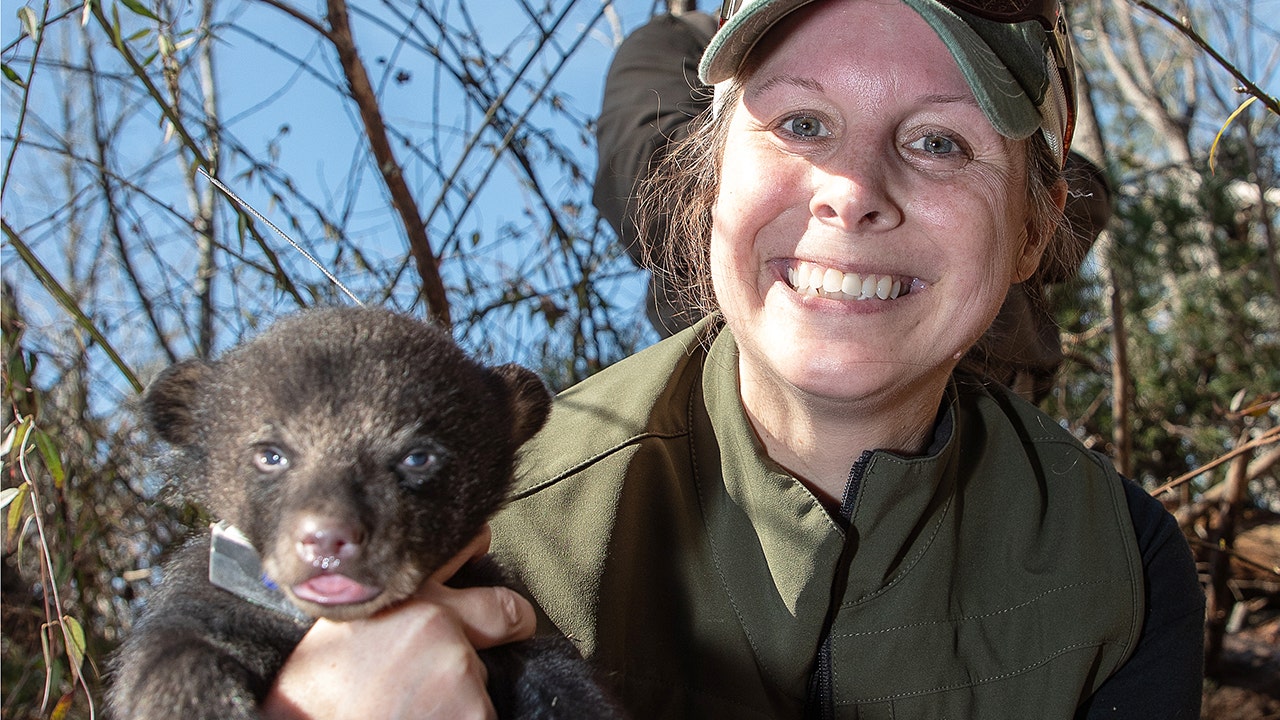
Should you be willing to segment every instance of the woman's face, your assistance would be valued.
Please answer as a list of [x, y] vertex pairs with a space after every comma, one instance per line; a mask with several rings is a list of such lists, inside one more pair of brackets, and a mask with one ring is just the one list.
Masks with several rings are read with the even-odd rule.
[[719, 305], [740, 346], [743, 382], [763, 382], [762, 388], [839, 401], [936, 395], [961, 354], [979, 338], [995, 316], [1011, 283], [1026, 279], [1039, 259], [1039, 248], [1027, 243], [1026, 165], [1023, 144], [999, 136], [977, 105], [958, 67], [941, 41], [916, 13], [896, 0], [827, 0], [795, 13], [765, 39], [730, 120], [711, 240], [712, 279]]

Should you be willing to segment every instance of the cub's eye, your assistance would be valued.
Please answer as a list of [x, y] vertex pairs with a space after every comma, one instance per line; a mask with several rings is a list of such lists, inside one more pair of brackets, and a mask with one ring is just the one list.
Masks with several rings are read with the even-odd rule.
[[413, 450], [404, 455], [397, 463], [396, 472], [400, 477], [402, 482], [409, 488], [418, 488], [424, 486], [428, 480], [435, 476], [443, 462], [444, 458], [442, 452], [435, 448], [427, 447]]
[[259, 471], [273, 473], [280, 472], [286, 469], [289, 464], [289, 459], [280, 448], [272, 446], [266, 446], [257, 449], [254, 455], [253, 460], [255, 466]]
[[787, 119], [783, 124], [784, 128], [792, 134], [803, 137], [825, 137], [831, 134], [819, 118], [813, 116], [801, 115]]
[[438, 461], [438, 457], [435, 453], [428, 450], [417, 450], [406, 455], [399, 463], [402, 468], [415, 471], [420, 471], [428, 469], [436, 465]]

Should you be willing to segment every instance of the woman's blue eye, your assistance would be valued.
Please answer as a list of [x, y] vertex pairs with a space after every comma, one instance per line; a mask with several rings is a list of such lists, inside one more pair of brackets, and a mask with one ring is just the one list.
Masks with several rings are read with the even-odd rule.
[[829, 135], [829, 134], [822, 122], [818, 118], [811, 116], [797, 116], [786, 120], [785, 125], [786, 129], [792, 133], [802, 137], [819, 137]]
[[931, 134], [922, 137], [908, 146], [914, 148], [921, 150], [926, 153], [937, 155], [945, 155], [960, 151], [959, 145], [952, 139], [943, 135]]

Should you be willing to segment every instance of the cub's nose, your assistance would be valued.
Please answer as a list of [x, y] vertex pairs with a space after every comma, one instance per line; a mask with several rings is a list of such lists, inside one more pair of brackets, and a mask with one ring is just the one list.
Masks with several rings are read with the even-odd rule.
[[360, 555], [365, 538], [365, 533], [362, 527], [334, 518], [308, 515], [301, 518], [297, 523], [295, 533], [297, 553], [306, 564], [326, 570], [334, 568], [339, 562], [353, 560]]

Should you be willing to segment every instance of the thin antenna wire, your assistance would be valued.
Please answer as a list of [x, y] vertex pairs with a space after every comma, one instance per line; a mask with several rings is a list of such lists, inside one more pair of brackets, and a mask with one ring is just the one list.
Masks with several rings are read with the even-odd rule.
[[222, 183], [208, 173], [201, 167], [197, 166], [197, 170], [214, 185], [259, 220], [264, 223], [279, 235], [316, 267], [335, 285], [349, 297], [359, 306], [363, 306], [362, 302], [340, 281], [305, 249], [245, 201], [238, 196]]

